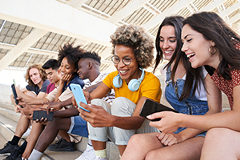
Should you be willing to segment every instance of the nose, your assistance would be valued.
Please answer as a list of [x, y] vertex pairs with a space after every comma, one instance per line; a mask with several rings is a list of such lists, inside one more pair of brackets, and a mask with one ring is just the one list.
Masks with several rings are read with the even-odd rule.
[[118, 68], [121, 68], [125, 66], [125, 63], [124, 65], [122, 58], [118, 64], [117, 63]]
[[186, 52], [187, 50], [187, 48], [186, 43], [183, 43], [182, 48], [181, 47], [182, 52]]
[[163, 44], [163, 48], [165, 49], [169, 47], [168, 41], [164, 41]]

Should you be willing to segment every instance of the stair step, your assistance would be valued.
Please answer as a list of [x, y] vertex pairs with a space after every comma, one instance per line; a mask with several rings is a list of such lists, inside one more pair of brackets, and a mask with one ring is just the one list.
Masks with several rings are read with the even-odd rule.
[[[7, 141], [11, 140], [14, 135], [14, 134], [20, 114], [19, 113], [15, 113], [13, 110], [0, 107], [0, 133], [4, 138]], [[76, 145], [77, 151], [71, 152], [58, 152], [50, 151], [47, 149], [41, 159], [42, 160], [55, 160], [53, 159], [59, 160], [63, 160], [67, 159], [71, 160], [75, 159], [81, 155], [82, 153], [86, 148], [88, 142], [88, 138], [84, 138], [84, 136], [81, 141], [81, 142]], [[119, 154], [118, 147], [114, 144], [111, 142], [107, 142], [107, 152], [108, 160], [118, 160], [119, 158]], [[3, 142], [4, 144], [7, 142]], [[22, 142], [21, 140], [20, 144]], [[0, 158], [1, 160], [1, 156]]]

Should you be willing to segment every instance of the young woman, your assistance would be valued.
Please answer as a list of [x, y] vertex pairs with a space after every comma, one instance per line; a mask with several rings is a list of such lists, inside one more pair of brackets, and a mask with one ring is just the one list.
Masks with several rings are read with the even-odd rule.
[[[86, 108], [90, 113], [80, 109], [79, 110], [81, 117], [88, 122], [89, 137], [91, 140], [96, 155], [96, 159], [102, 160], [106, 160], [106, 141], [110, 138], [118, 147], [121, 155], [122, 155], [130, 137], [136, 133], [143, 133], [156, 132], [157, 130], [149, 126], [149, 121], [138, 115], [146, 98], [159, 102], [161, 95], [160, 83], [157, 77], [150, 73], [143, 70], [142, 68], [147, 68], [151, 63], [153, 59], [153, 42], [150, 37], [141, 27], [133, 25], [123, 25], [117, 29], [111, 37], [111, 41], [113, 45], [113, 53], [112, 60], [117, 70], [107, 75], [102, 84], [89, 95], [89, 99], [91, 100], [91, 106], [80, 103], [82, 107]], [[113, 88], [115, 92], [115, 99], [111, 105], [100, 99], [106, 95]]]
[[[216, 113], [221, 111], [220, 104], [212, 96], [216, 87], [211, 80], [210, 77], [202, 67], [195, 69], [191, 68], [186, 55], [181, 50], [182, 45], [181, 36], [183, 17], [177, 16], [172, 16], [164, 19], [159, 28], [156, 39], [156, 44], [157, 53], [156, 62], [154, 70], [156, 69], [160, 61], [165, 57], [165, 59], [170, 61], [160, 69], [165, 81], [165, 85], [164, 96], [174, 109], [181, 113], [186, 114], [200, 115]], [[201, 130], [190, 128], [179, 128], [173, 133], [151, 133], [134, 135], [129, 142], [122, 158], [123, 160], [130, 159], [134, 159], [138, 160], [145, 159], [149, 160], [154, 159], [188, 160], [199, 159], [204, 139], [206, 133]], [[208, 89], [208, 95], [205, 89], [205, 82]], [[209, 105], [207, 102], [207, 98], [209, 98]]]
[[[167, 133], [174, 131], [177, 127], [189, 127], [204, 130], [209, 130], [204, 143], [201, 159], [240, 159], [239, 152], [240, 132], [240, 101], [239, 97], [240, 91], [240, 52], [237, 46], [239, 46], [240, 40], [239, 36], [215, 13], [211, 12], [201, 12], [193, 15], [184, 20], [183, 24], [182, 37], [183, 44], [182, 51], [184, 51], [188, 58], [194, 68], [206, 65], [205, 66], [208, 72], [218, 88], [227, 95], [231, 111], [224, 112], [210, 115], [198, 116], [178, 114], [167, 112], [157, 113], [148, 117], [151, 118], [163, 118], [158, 122], [152, 122], [151, 125], [158, 128], [160, 130]], [[221, 102], [221, 98], [217, 100]]]

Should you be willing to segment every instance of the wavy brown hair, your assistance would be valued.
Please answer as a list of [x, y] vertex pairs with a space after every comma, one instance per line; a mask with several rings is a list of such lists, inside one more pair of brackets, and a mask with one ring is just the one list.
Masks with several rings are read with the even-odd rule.
[[114, 33], [110, 36], [113, 47], [112, 53], [114, 54], [114, 50], [116, 45], [123, 45], [132, 48], [136, 59], [140, 68], [145, 68], [149, 67], [152, 63], [153, 57], [154, 59], [153, 53], [153, 49], [154, 47], [152, 38], [142, 27], [135, 25], [131, 25], [125, 25], [118, 27]]
[[[220, 55], [221, 61], [218, 67], [218, 72], [224, 79], [231, 80], [231, 76], [230, 71], [234, 69], [240, 70], [240, 52], [236, 47], [235, 45], [240, 44], [240, 39], [239, 35], [235, 32], [226, 24], [222, 18], [215, 13], [213, 12], [201, 12], [199, 13], [193, 14], [193, 15], [187, 18], [183, 21], [183, 25], [184, 25], [188, 24], [192, 29], [202, 34], [203, 36], [206, 40], [211, 40], [215, 43], [215, 47], [218, 51]], [[206, 70], [208, 71], [210, 75], [213, 74], [213, 73], [215, 69], [209, 66], [205, 66]]]
[[34, 68], [38, 69], [40, 76], [41, 77], [43, 82], [47, 79], [47, 75], [44, 69], [43, 69], [41, 64], [34, 64], [30, 66], [29, 66], [26, 72], [25, 79], [28, 84], [28, 85], [32, 86], [36, 86], [35, 85], [32, 81], [29, 74], [30, 69]]

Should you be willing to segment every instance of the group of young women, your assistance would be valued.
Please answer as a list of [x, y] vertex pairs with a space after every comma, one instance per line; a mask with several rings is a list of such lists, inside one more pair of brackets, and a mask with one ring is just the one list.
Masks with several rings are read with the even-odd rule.
[[[148, 160], [155, 159], [188, 160], [199, 159], [203, 160], [226, 159], [240, 159], [240, 124], [240, 102], [239, 98], [240, 90], [240, 52], [239, 48], [240, 42], [240, 36], [231, 29], [216, 13], [210, 12], [202, 12], [191, 15], [185, 19], [179, 16], [166, 17], [159, 27], [155, 43], [157, 51], [155, 70], [163, 57], [170, 61], [160, 69], [165, 81], [165, 89], [163, 94], [166, 99], [178, 113], [170, 112], [159, 112], [148, 116], [149, 119], [161, 118], [161, 121], [151, 121], [150, 126], [157, 128], [162, 133], [153, 133], [137, 134], [131, 137], [121, 160], [131, 159], [143, 159]], [[228, 98], [231, 110], [222, 112], [222, 98], [221, 90]]]

